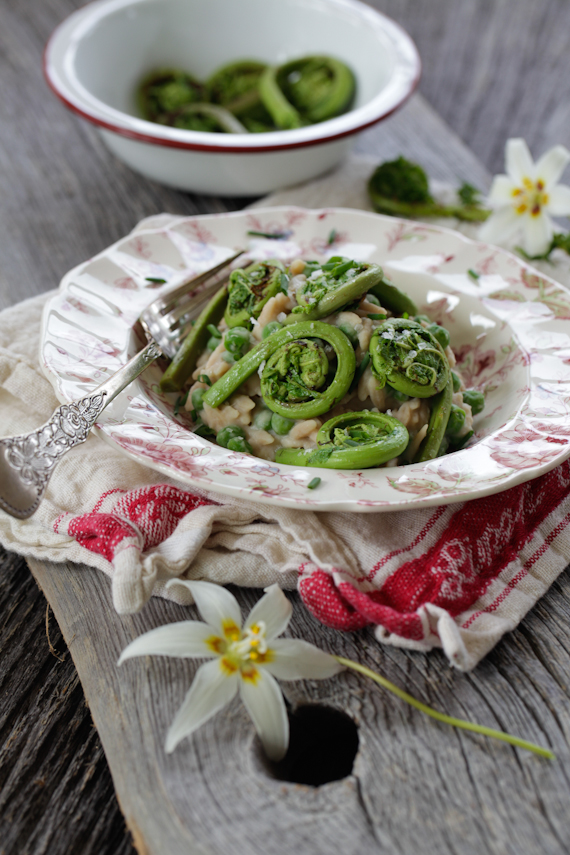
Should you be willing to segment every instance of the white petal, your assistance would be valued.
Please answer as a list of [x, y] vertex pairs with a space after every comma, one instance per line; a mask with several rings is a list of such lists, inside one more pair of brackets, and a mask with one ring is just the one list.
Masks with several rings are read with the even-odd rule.
[[558, 182], [570, 160], [570, 153], [563, 145], [557, 145], [544, 154], [538, 161], [535, 166], [535, 179], [542, 180], [547, 190]]
[[558, 185], [549, 192], [549, 201], [547, 207], [548, 213], [554, 216], [566, 216], [570, 214], [570, 187], [563, 185]]
[[221, 666], [221, 661], [218, 657], [214, 662], [206, 663], [199, 668], [192, 684], [167, 734], [165, 749], [167, 753], [171, 753], [181, 739], [191, 734], [216, 713], [230, 702], [238, 691], [239, 678], [237, 670], [233, 675], [228, 676]]
[[478, 236], [480, 240], [486, 241], [497, 244], [507, 242], [517, 231], [522, 225], [521, 216], [517, 214], [512, 206], [506, 206], [501, 208], [491, 215], [481, 228]]
[[283, 632], [289, 623], [292, 613], [292, 605], [278, 585], [274, 584], [267, 588], [265, 594], [256, 604], [248, 616], [244, 628], [245, 629], [262, 620], [266, 626], [266, 639], [271, 640]]
[[204, 620], [218, 632], [223, 633], [224, 624], [231, 620], [238, 628], [241, 628], [241, 613], [239, 605], [234, 596], [224, 587], [210, 582], [173, 579], [166, 584], [167, 588], [177, 584], [182, 584], [190, 590], [200, 613]]
[[551, 243], [553, 231], [551, 222], [548, 216], [543, 212], [540, 216], [533, 217], [529, 215], [524, 218], [524, 241], [523, 248], [529, 256], [541, 255], [547, 251]]
[[185, 621], [165, 625], [150, 631], [138, 637], [123, 650], [119, 659], [118, 665], [122, 664], [126, 659], [147, 655], [159, 655], [186, 658], [210, 658], [216, 655], [205, 643], [206, 639], [212, 636], [212, 628], [204, 623], [196, 621]]
[[527, 145], [524, 139], [516, 138], [507, 140], [505, 151], [505, 164], [507, 172], [517, 186], [521, 185], [524, 178], [532, 178], [534, 175], [534, 164]]
[[269, 648], [275, 652], [275, 659], [262, 666], [277, 678], [285, 680], [310, 679], [324, 679], [332, 676], [344, 669], [334, 657], [305, 641], [293, 639], [280, 639], [272, 642]]
[[243, 679], [240, 682], [240, 696], [250, 715], [269, 759], [276, 761], [282, 759], [287, 750], [289, 739], [289, 724], [284, 701], [281, 691], [277, 682], [266, 670], [256, 669], [257, 675], [255, 682]]
[[494, 177], [488, 197], [489, 201], [499, 206], [513, 203], [513, 191], [518, 187], [508, 175], [498, 175]]

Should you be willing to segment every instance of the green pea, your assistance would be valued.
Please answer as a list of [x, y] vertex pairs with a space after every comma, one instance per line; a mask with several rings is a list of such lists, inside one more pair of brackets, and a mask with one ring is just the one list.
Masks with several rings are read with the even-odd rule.
[[192, 405], [194, 410], [198, 412], [202, 410], [204, 405], [203, 402], [203, 397], [206, 390], [202, 389], [197, 389], [192, 392], [191, 397]]
[[263, 328], [262, 335], [262, 339], [266, 339], [268, 337], [274, 332], [282, 328], [282, 324], [277, 321], [271, 321]]
[[449, 345], [450, 341], [450, 335], [447, 329], [439, 325], [434, 323], [429, 326], [428, 330], [434, 337], [444, 349]]
[[379, 300], [374, 294], [368, 293], [367, 292], [366, 297], [367, 302], [371, 303], [371, 304], [379, 306], [381, 305]]
[[252, 454], [253, 452], [252, 448], [248, 441], [242, 437], [237, 436], [232, 438], [228, 441], [227, 448], [232, 451]]
[[212, 336], [208, 339], [206, 347], [211, 352], [212, 352], [217, 348], [220, 343], [220, 339], [216, 337]]
[[350, 341], [353, 347], [357, 347], [359, 343], [358, 336], [357, 332], [351, 324], [347, 323], [341, 323], [338, 327], [347, 337]]
[[229, 447], [228, 444], [230, 440], [238, 437], [245, 439], [245, 433], [242, 427], [238, 426], [229, 426], [224, 428], [217, 434], [216, 439], [217, 444], [223, 447]]
[[273, 415], [272, 411], [266, 408], [263, 408], [253, 416], [253, 423], [256, 428], [264, 430], [270, 430]]
[[282, 416], [273, 412], [271, 420], [271, 428], [279, 435], [285, 435], [289, 433], [295, 422], [291, 419]]
[[431, 321], [427, 315], [423, 314], [417, 314], [419, 315], [415, 315], [414, 320], [419, 323], [426, 322], [424, 323], [431, 324]]
[[462, 428], [465, 422], [466, 415], [464, 410], [453, 403], [451, 407], [449, 419], [447, 424], [446, 433], [451, 436], [456, 436]]
[[236, 326], [227, 331], [224, 338], [225, 349], [237, 357], [241, 356], [246, 345], [249, 344], [250, 338], [250, 334], [248, 330], [243, 327]]
[[227, 351], [224, 351], [221, 356], [222, 360], [226, 362], [231, 365], [233, 365], [236, 361], [236, 357], [231, 353]]
[[471, 406], [473, 415], [476, 415], [483, 411], [485, 404], [484, 394], [473, 389], [470, 389], [463, 392], [463, 401]]
[[460, 391], [461, 387], [461, 380], [457, 374], [453, 371], [451, 371], [451, 375], [453, 384], [453, 392], [456, 393]]

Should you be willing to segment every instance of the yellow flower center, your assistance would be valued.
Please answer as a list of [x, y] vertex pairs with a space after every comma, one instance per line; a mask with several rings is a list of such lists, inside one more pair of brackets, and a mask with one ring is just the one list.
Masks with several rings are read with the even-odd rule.
[[541, 213], [543, 207], [548, 205], [549, 199], [548, 193], [544, 191], [544, 183], [540, 178], [534, 181], [527, 177], [523, 178], [523, 186], [514, 189], [512, 193], [516, 213], [520, 215], [527, 214], [533, 217], [538, 217]]
[[268, 647], [266, 637], [266, 626], [263, 620], [249, 627], [242, 633], [234, 623], [225, 623], [223, 627], [224, 638], [212, 635], [205, 641], [212, 651], [221, 657], [221, 665], [228, 677], [239, 669], [244, 679], [255, 682], [259, 675], [256, 665], [267, 663], [273, 659], [273, 653]]

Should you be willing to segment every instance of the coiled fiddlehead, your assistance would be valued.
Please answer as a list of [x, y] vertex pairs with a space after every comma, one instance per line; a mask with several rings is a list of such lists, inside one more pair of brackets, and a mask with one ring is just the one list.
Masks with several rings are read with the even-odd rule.
[[269, 132], [276, 129], [270, 114], [262, 103], [259, 91], [259, 81], [267, 66], [263, 63], [253, 60], [243, 60], [225, 65], [216, 71], [209, 79], [206, 84], [210, 101], [214, 104], [220, 105], [238, 118], [249, 132]]
[[354, 98], [356, 87], [354, 75], [346, 65], [338, 60], [323, 55], [295, 60], [278, 67], [267, 68], [261, 77], [259, 85], [259, 91], [263, 102], [278, 127], [284, 129], [296, 128], [330, 119], [347, 111], [350, 107]]
[[228, 301], [224, 316], [225, 321], [230, 328], [236, 326], [250, 326], [250, 318], [257, 318], [266, 302], [281, 290], [285, 269], [281, 262], [273, 260], [253, 264], [243, 269], [236, 270], [231, 273], [228, 286]]
[[359, 298], [372, 289], [383, 280], [383, 269], [376, 264], [362, 263], [338, 256], [330, 259], [327, 263], [320, 265], [307, 265], [307, 280], [295, 292], [298, 304], [287, 318], [286, 323], [295, 323], [300, 319], [314, 320], [324, 317]]
[[337, 469], [360, 469], [378, 466], [400, 455], [405, 449], [409, 440], [409, 435], [405, 426], [395, 418], [385, 414], [367, 411], [344, 414], [329, 420], [322, 426], [317, 435], [317, 450], [310, 450], [281, 448], [276, 453], [276, 462], [297, 465]]
[[414, 321], [403, 319], [392, 318], [385, 321], [374, 331], [369, 346], [372, 362], [373, 375], [378, 379], [381, 389], [387, 383], [400, 392], [413, 397], [427, 398], [437, 394], [445, 388], [450, 378], [449, 364], [443, 348], [430, 332]]
[[143, 79], [138, 89], [138, 106], [145, 119], [163, 124], [171, 124], [169, 117], [177, 112], [186, 105], [206, 101], [206, 91], [204, 85], [186, 72], [176, 69], [163, 68], [153, 71]]
[[[256, 371], [260, 371], [263, 400], [268, 408], [282, 416], [293, 419], [303, 419], [312, 418], [328, 411], [342, 399], [348, 390], [355, 372], [356, 362], [353, 348], [345, 334], [337, 328], [317, 321], [300, 323], [282, 328], [258, 344], [244, 356], [204, 394], [203, 400], [212, 407], [218, 407], [250, 376]], [[331, 344], [337, 361], [334, 376], [330, 381], [328, 359], [321, 341]]]

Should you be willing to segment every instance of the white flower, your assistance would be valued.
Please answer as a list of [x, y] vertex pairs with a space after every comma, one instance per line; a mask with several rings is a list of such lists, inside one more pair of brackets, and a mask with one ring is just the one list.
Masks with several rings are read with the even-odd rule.
[[183, 584], [189, 589], [205, 622], [187, 621], [165, 625], [142, 635], [126, 647], [119, 659], [119, 665], [129, 658], [147, 655], [161, 655], [185, 658], [208, 658], [212, 660], [198, 669], [191, 687], [168, 732], [165, 749], [170, 754], [181, 739], [192, 733], [233, 699], [238, 692], [251, 717], [269, 758], [277, 761], [286, 754], [289, 738], [289, 725], [283, 696], [275, 678], [286, 680], [328, 678], [343, 669], [334, 657], [302, 640], [276, 639], [286, 628], [291, 618], [292, 606], [277, 585], [272, 585], [251, 611], [243, 627], [239, 605], [234, 596], [223, 587], [207, 582], [172, 580], [166, 585]]
[[495, 175], [488, 200], [497, 209], [480, 229], [479, 236], [482, 240], [498, 243], [508, 242], [521, 229], [523, 234], [523, 248], [529, 256], [538, 256], [548, 251], [553, 235], [553, 224], [550, 216], [565, 216], [570, 214], [570, 188], [557, 183], [570, 159], [570, 152], [562, 145], [555, 146], [534, 164], [524, 139], [511, 139], [506, 142], [505, 161], [507, 175]]

